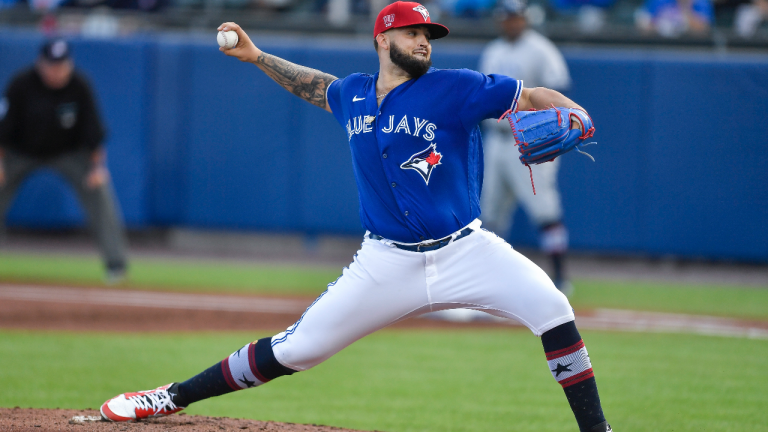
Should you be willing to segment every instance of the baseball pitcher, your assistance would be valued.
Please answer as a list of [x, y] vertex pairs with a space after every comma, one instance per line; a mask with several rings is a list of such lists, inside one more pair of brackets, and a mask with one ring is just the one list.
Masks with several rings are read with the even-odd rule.
[[358, 73], [340, 79], [322, 72], [301, 66], [261, 51], [238, 25], [226, 22], [218, 30], [238, 32], [237, 46], [222, 50], [225, 54], [252, 63], [293, 94], [333, 114], [347, 132], [361, 204], [360, 217], [366, 231], [362, 245], [351, 263], [288, 329], [272, 337], [251, 342], [194, 377], [152, 390], [120, 394], [101, 405], [103, 419], [122, 422], [172, 414], [195, 402], [234, 391], [260, 386], [271, 380], [314, 367], [362, 337], [398, 321], [432, 311], [462, 307], [481, 310], [522, 323], [541, 338], [550, 372], [565, 392], [580, 431], [603, 432], [612, 430], [604, 417], [589, 356], [574, 322], [574, 313], [568, 301], [541, 269], [511, 248], [503, 239], [481, 228], [479, 199], [483, 173], [483, 155], [479, 124], [483, 119], [505, 117], [519, 138], [520, 160], [529, 164], [541, 163], [580, 145], [594, 130], [583, 109], [559, 93], [545, 88], [525, 89], [520, 81], [501, 75], [487, 75], [469, 70], [439, 70], [431, 67], [432, 40], [448, 35], [447, 27], [432, 22], [427, 8], [417, 3], [399, 1], [385, 7], [379, 14], [372, 34], [381, 69], [373, 75]]

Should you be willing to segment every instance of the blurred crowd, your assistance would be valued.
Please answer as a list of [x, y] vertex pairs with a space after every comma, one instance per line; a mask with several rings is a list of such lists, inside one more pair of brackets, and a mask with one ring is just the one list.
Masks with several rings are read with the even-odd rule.
[[[550, 24], [567, 22], [577, 26], [582, 33], [598, 33], [611, 26], [633, 27], [642, 34], [674, 38], [687, 35], [698, 36], [710, 34], [713, 28], [728, 30], [738, 37], [751, 38], [760, 31], [768, 32], [768, 0], [532, 0], [526, 12], [529, 24], [535, 28]], [[4, 8], [28, 8], [34, 11], [44, 12], [67, 8], [91, 9], [102, 15], [102, 19], [94, 21], [103, 26], [111, 10], [135, 10], [152, 12], [177, 8], [226, 9], [249, 11], [269, 11], [279, 13], [302, 13], [324, 15], [331, 25], [347, 25], [355, 17], [365, 16], [373, 18], [376, 12], [392, 1], [388, 0], [0, 0], [0, 12]], [[434, 19], [488, 19], [497, 16], [499, 8], [498, 0], [429, 0], [424, 2]]]

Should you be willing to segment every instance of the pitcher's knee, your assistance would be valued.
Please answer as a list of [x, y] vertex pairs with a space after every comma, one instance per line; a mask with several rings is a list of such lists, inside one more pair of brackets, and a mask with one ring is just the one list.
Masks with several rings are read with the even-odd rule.
[[532, 321], [532, 326], [529, 326], [534, 333], [539, 336], [551, 329], [575, 319], [573, 309], [569, 302], [568, 298], [556, 288], [553, 282], [547, 278], [546, 283], [542, 285], [533, 303], [532, 313], [528, 315]]
[[272, 343], [272, 348], [276, 361], [288, 368], [298, 371], [304, 371], [316, 366], [331, 357], [334, 353], [328, 353], [327, 350], [320, 349], [321, 344], [313, 343], [299, 343], [295, 340], [281, 340], [273, 338]]

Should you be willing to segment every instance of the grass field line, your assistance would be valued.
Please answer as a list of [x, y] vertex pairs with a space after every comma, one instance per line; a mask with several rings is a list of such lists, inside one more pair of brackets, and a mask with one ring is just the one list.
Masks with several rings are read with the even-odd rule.
[[[273, 313], [290, 313], [301, 314], [312, 301], [308, 299], [290, 299], [269, 297], [158, 292], [108, 289], [5, 284], [0, 284], [0, 298], [9, 300], [57, 303], [162, 308], [216, 311]], [[760, 339], [768, 339], [768, 322], [743, 320], [710, 316], [599, 308], [577, 312], [577, 323], [581, 329], [644, 332], [682, 333]], [[503, 320], [508, 324], [521, 325], [515, 321]], [[479, 317], [490, 317], [484, 313]]]
[[584, 315], [577, 314], [576, 322], [580, 328], [595, 330], [614, 330], [640, 332], [687, 333], [715, 336], [740, 337], [755, 339], [768, 339], [768, 322], [752, 322], [728, 318], [693, 315], [610, 309], [597, 309]]

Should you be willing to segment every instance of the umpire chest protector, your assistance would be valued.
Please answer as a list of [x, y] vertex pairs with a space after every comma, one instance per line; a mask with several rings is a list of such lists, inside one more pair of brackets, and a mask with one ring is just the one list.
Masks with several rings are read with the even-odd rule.
[[509, 109], [515, 109], [522, 87], [522, 82], [500, 75], [486, 75], [470, 70], [440, 70], [431, 68], [427, 74], [399, 85], [384, 97], [381, 106], [377, 105], [376, 84], [378, 75], [356, 74], [334, 81], [328, 88], [327, 98], [336, 120], [347, 130], [361, 206], [360, 214], [363, 227], [374, 233], [398, 242], [415, 243], [444, 237], [463, 228], [480, 215], [479, 201], [483, 172], [482, 142], [478, 123], [487, 118], [497, 118]]

